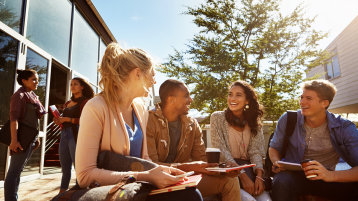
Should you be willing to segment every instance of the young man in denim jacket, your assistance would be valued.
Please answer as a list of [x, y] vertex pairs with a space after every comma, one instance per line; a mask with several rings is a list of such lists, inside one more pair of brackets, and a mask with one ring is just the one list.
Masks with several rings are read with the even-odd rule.
[[[326, 111], [335, 96], [336, 90], [335, 86], [327, 80], [312, 80], [304, 83], [300, 103], [301, 110], [297, 110], [297, 121], [294, 132], [289, 138], [285, 155], [281, 157], [281, 150], [282, 152], [287, 118], [287, 113], [281, 116], [279, 120], [273, 137], [270, 143], [269, 153], [273, 166], [273, 171], [277, 173], [274, 177], [272, 192], [272, 197], [274, 201], [284, 201], [294, 200], [301, 195], [311, 194], [331, 199], [348, 200], [358, 200], [358, 131], [355, 125], [350, 121]], [[299, 163], [306, 159], [311, 159], [307, 167], [303, 168], [304, 171], [287, 171], [276, 162], [282, 160], [289, 162]], [[335, 171], [335, 167], [341, 156], [352, 168], [347, 170], [339, 171]]]

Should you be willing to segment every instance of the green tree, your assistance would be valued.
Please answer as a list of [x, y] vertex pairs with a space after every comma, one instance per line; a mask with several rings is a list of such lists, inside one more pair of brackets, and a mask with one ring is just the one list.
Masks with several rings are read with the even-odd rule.
[[215, 111], [224, 109], [226, 105], [227, 86], [233, 81], [240, 79], [248, 82], [256, 88], [260, 95], [261, 102], [265, 107], [266, 119], [276, 120], [287, 109], [297, 109], [297, 89], [303, 78], [304, 70], [319, 63], [323, 60], [313, 60], [320, 57], [323, 53], [318, 50], [317, 42], [327, 35], [314, 30], [311, 25], [315, 19], [304, 17], [304, 10], [301, 5], [284, 17], [279, 8], [279, 0], [243, 0], [239, 1], [231, 0], [208, 0], [196, 8], [188, 7], [185, 13], [194, 17], [194, 23], [200, 28], [200, 32], [194, 36], [188, 45], [188, 49], [182, 52], [177, 50], [171, 55], [160, 71], [171, 77], [179, 78], [188, 84], [194, 97], [193, 108], [210, 114]]

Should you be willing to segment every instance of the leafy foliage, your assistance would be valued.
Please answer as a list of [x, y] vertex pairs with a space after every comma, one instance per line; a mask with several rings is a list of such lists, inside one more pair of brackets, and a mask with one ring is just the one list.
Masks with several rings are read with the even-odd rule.
[[303, 7], [300, 5], [287, 16], [283, 16], [279, 8], [279, 0], [208, 0], [196, 8], [188, 7], [185, 13], [194, 17], [194, 23], [201, 29], [187, 45], [188, 49], [182, 52], [176, 50], [163, 65], [161, 71], [169, 76], [178, 78], [188, 84], [194, 97], [192, 107], [202, 112], [211, 113], [218, 110], [223, 110], [226, 106], [227, 86], [232, 82], [239, 79], [247, 81], [256, 88], [260, 95], [260, 100], [265, 108], [266, 120], [276, 120], [285, 110], [298, 108], [297, 95], [297, 90], [306, 70], [323, 62], [324, 52], [318, 50], [318, 41], [327, 35], [315, 30], [311, 26], [315, 18], [305, 18]]

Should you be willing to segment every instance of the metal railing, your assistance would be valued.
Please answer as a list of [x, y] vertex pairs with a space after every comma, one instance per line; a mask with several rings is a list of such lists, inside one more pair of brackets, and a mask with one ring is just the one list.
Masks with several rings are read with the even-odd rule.
[[61, 135], [61, 130], [60, 126], [57, 125], [53, 122], [51, 122], [47, 127], [46, 137], [45, 152], [46, 153], [59, 139], [60, 133]]

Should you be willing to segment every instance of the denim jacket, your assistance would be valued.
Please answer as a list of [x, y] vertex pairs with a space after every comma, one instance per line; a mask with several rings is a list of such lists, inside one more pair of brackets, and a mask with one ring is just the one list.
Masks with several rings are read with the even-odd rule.
[[[336, 115], [327, 111], [326, 112], [330, 137], [333, 146], [336, 151], [349, 165], [353, 167], [358, 166], [358, 131], [354, 123], [348, 120], [343, 118], [339, 115]], [[299, 163], [303, 160], [305, 148], [306, 147], [305, 140], [304, 118], [299, 109], [297, 112], [297, 121], [294, 132], [290, 138], [286, 153], [283, 159], [286, 161]], [[283, 141], [285, 133], [287, 118], [287, 112], [281, 116], [279, 120], [273, 137], [270, 143], [270, 147], [274, 148], [281, 153], [283, 145]]]

